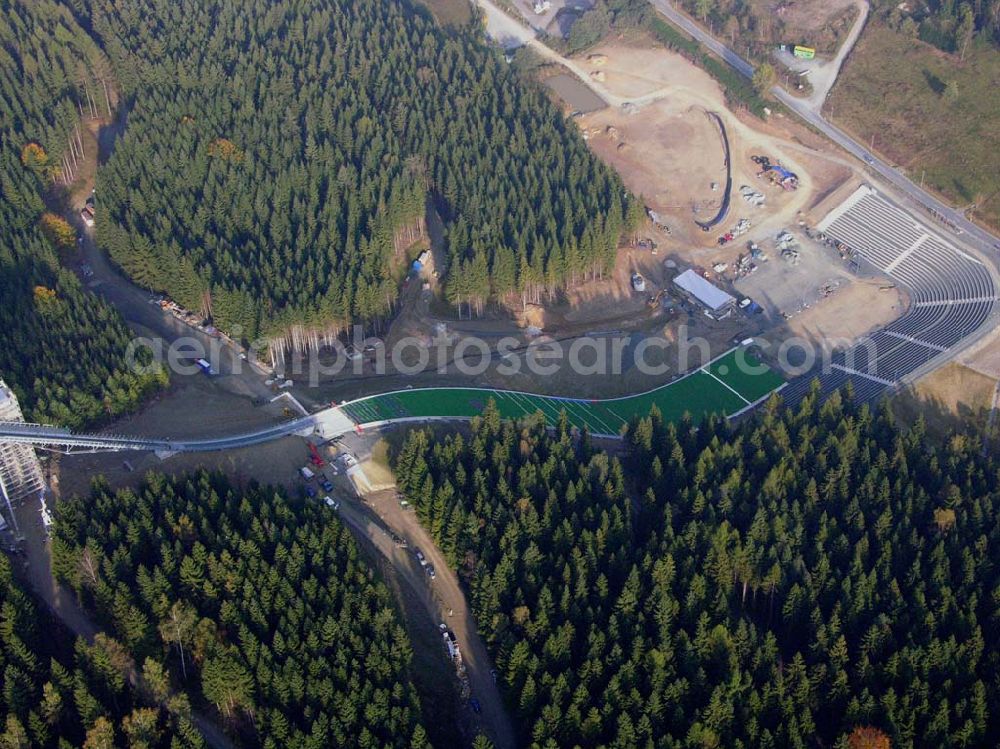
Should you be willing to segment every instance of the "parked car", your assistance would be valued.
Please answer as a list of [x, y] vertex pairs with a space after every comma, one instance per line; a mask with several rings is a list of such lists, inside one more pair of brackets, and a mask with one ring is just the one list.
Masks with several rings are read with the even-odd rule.
[[306, 495], [310, 498], [314, 498], [317, 496], [317, 492], [315, 488], [310, 485], [305, 485], [305, 491]]
[[334, 487], [333, 483], [328, 480], [324, 480], [321, 484], [322, 489], [327, 492], [333, 491]]
[[425, 568], [428, 575], [431, 580], [434, 580], [436, 577], [436, 573], [433, 565], [428, 564], [426, 568]]
[[473, 712], [477, 714], [481, 713], [482, 710], [480, 702], [475, 698], [469, 698], [469, 705]]

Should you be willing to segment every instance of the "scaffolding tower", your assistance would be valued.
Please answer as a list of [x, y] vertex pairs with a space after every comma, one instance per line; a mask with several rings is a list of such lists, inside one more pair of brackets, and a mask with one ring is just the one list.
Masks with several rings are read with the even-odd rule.
[[[45, 487], [42, 470], [34, 449], [30, 444], [0, 441], [0, 493], [11, 523], [16, 527], [13, 510], [13, 504], [23, 501], [26, 497], [39, 494]], [[16, 395], [0, 378], [0, 421], [15, 422], [24, 422]]]

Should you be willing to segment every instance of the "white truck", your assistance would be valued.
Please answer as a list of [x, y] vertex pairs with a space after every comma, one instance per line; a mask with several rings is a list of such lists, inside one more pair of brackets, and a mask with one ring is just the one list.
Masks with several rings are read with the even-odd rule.
[[313, 471], [307, 466], [303, 466], [299, 471], [302, 477], [307, 481], [312, 480], [315, 475]]

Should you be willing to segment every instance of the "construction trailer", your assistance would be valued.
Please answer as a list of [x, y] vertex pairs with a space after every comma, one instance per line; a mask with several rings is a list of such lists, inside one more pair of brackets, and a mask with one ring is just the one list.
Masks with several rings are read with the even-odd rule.
[[678, 287], [686, 297], [704, 307], [707, 313], [715, 319], [722, 319], [728, 316], [736, 304], [736, 299], [727, 292], [711, 283], [692, 269], [688, 269], [673, 279], [674, 285]]

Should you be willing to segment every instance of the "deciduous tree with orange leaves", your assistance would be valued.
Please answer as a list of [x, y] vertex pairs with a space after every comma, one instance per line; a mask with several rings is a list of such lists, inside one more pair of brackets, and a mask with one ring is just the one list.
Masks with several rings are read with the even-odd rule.
[[847, 736], [847, 746], [851, 749], [890, 749], [891, 743], [887, 735], [880, 730], [876, 728], [868, 726], [858, 726]]
[[76, 233], [72, 226], [63, 218], [51, 212], [45, 212], [40, 219], [40, 227], [44, 236], [48, 239], [55, 249], [65, 252], [73, 250], [75, 246]]

